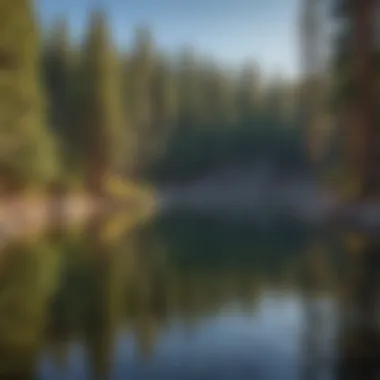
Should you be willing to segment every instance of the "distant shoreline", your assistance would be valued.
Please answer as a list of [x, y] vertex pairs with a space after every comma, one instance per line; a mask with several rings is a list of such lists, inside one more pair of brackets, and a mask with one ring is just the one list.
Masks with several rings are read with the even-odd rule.
[[380, 225], [380, 202], [376, 200], [367, 200], [360, 202], [350, 202], [345, 200], [334, 191], [323, 186], [316, 180], [312, 178], [294, 177], [289, 179], [270, 177], [264, 179], [258, 176], [244, 177], [235, 176], [234, 178], [228, 177], [223, 178], [205, 179], [184, 185], [174, 185], [160, 189], [158, 197], [160, 209], [164, 212], [170, 212], [191, 210], [203, 213], [211, 213], [225, 217], [236, 216], [246, 216], [266, 223], [279, 218], [283, 219], [290, 218], [313, 225], [332, 224], [364, 233], [379, 235]]

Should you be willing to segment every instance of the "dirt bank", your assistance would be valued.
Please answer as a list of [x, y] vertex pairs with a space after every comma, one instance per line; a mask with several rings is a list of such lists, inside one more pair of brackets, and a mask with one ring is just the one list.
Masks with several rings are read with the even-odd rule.
[[87, 194], [70, 194], [63, 196], [8, 197], [0, 200], [0, 242], [22, 235], [36, 233], [47, 228], [57, 227], [86, 222], [88, 219], [98, 215], [110, 213], [116, 211], [124, 211], [136, 214], [138, 210], [145, 210], [153, 208], [153, 198], [145, 195], [125, 197], [124, 199], [108, 197], [94, 197]]

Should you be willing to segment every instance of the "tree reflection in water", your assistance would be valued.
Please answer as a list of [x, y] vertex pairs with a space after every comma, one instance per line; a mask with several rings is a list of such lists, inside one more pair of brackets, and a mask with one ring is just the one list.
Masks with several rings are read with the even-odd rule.
[[337, 380], [365, 379], [367, 380], [378, 379], [380, 374], [380, 346], [379, 313], [380, 255], [380, 241], [361, 236], [361, 246], [356, 248], [351, 278], [349, 279], [350, 289], [347, 301], [344, 306], [343, 310], [343, 317], [340, 352], [337, 373]]
[[[90, 378], [114, 379], [115, 363], [116, 359], [121, 335], [134, 340], [132, 363], [153, 362], [160, 349], [160, 337], [180, 320], [183, 325], [195, 328], [199, 322], [213, 316], [221, 317], [233, 309], [251, 319], [262, 306], [266, 290], [275, 290], [279, 294], [302, 294], [309, 324], [305, 336], [307, 347], [312, 348], [312, 337], [318, 335], [319, 330], [312, 320], [318, 321], [318, 299], [336, 297], [336, 290], [341, 280], [338, 268], [342, 268], [342, 258], [330, 244], [330, 239], [324, 236], [315, 240], [308, 229], [290, 223], [264, 228], [247, 223], [232, 222], [227, 225], [219, 221], [194, 216], [159, 220], [133, 230], [122, 227], [125, 222], [121, 214], [105, 219], [93, 220], [80, 234], [60, 234], [56, 239], [41, 239], [29, 244], [20, 244], [6, 255], [0, 278], [0, 350], [6, 354], [0, 356], [1, 379], [7, 374], [17, 377], [22, 368], [37, 376], [41, 365], [49, 359], [56, 371], [68, 374], [74, 367], [72, 355], [73, 347], [81, 347], [84, 353], [85, 371], [90, 371]], [[220, 360], [219, 366], [230, 364], [246, 366], [240, 357], [232, 358], [236, 363]], [[309, 350], [306, 359], [313, 361], [319, 353]], [[45, 375], [42, 379], [56, 379], [55, 375]], [[312, 365], [306, 373], [316, 373]], [[281, 321], [281, 315], [275, 315], [275, 321]]]

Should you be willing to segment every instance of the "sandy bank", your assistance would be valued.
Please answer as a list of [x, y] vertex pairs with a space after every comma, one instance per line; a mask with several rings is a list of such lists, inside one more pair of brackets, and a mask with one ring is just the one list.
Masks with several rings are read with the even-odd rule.
[[86, 194], [70, 194], [62, 197], [52, 196], [46, 196], [22, 198], [23, 197], [11, 197], [0, 199], [0, 243], [14, 237], [37, 233], [48, 228], [61, 227], [84, 223], [91, 218], [97, 216], [115, 212], [125, 212], [134, 215], [142, 213], [146, 214], [154, 209], [154, 198], [145, 194], [140, 194], [123, 198], [103, 197], [105, 198], [93, 197]]

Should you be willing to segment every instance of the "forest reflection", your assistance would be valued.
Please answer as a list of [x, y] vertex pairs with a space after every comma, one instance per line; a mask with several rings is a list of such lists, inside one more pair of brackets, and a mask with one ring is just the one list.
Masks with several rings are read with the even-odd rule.
[[[340, 241], [324, 232], [311, 231], [295, 223], [281, 223], [264, 227], [244, 221], [228, 221], [191, 215], [180, 215], [162, 218], [131, 229], [122, 214], [102, 220], [94, 220], [82, 230], [69, 233], [65, 232], [9, 244], [1, 256], [0, 277], [0, 379], [56, 379], [51, 371], [75, 371], [71, 378], [91, 378], [118, 379], [115, 370], [121, 336], [130, 335], [134, 341], [132, 360], [149, 364], [159, 352], [158, 340], [175, 326], [185, 326], [189, 335], [181, 336], [179, 347], [185, 346], [190, 342], [191, 332], [199, 321], [207, 320], [215, 327], [225, 315], [253, 316], [270, 299], [281, 299], [290, 305], [294, 299], [303, 311], [301, 340], [304, 347], [297, 355], [302, 368], [298, 375], [304, 378], [319, 378], [322, 356], [331, 351], [339, 361], [327, 360], [330, 370], [337, 367], [336, 378], [351, 379], [354, 372], [347, 367], [353, 364], [352, 357], [361, 358], [353, 348], [362, 338], [366, 349], [374, 345], [373, 332], [359, 333], [346, 320], [358, 310], [374, 314], [376, 279], [379, 246], [354, 247], [356, 255], [342, 246]], [[328, 349], [319, 341], [325, 328], [333, 330], [334, 341], [329, 334]], [[326, 302], [343, 306], [342, 312], [326, 313]], [[377, 361], [373, 350], [364, 363], [367, 369]], [[268, 317], [282, 324], [281, 312]], [[333, 322], [340, 315], [344, 317], [340, 322]], [[149, 379], [141, 374], [135, 378]], [[294, 378], [290, 375], [276, 378]], [[289, 339], [297, 340], [298, 334]]]

